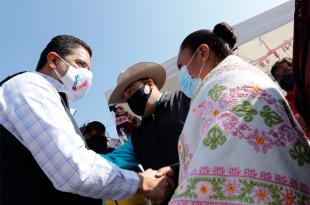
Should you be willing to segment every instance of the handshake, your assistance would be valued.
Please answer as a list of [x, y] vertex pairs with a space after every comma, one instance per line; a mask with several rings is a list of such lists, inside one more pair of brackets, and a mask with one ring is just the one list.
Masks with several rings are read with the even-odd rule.
[[158, 170], [147, 169], [147, 170], [141, 173], [137, 173], [140, 178], [140, 184], [137, 193], [140, 194], [144, 195], [144, 197], [154, 202], [158, 203], [163, 202], [166, 198], [168, 196], [174, 192], [174, 184], [171, 178], [172, 176], [173, 178], [173, 171], [171, 167], [167, 166], [162, 168]]

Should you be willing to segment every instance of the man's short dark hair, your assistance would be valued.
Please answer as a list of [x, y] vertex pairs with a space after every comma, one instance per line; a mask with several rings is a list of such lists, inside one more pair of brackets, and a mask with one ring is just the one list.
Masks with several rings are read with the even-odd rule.
[[271, 73], [274, 78], [275, 76], [275, 72], [282, 64], [286, 64], [290, 66], [292, 66], [292, 59], [287, 57], [286, 57], [282, 59], [277, 61], [278, 62], [275, 62], [271, 69]]
[[71, 54], [73, 49], [75, 49], [81, 47], [85, 48], [88, 52], [91, 57], [92, 55], [92, 51], [90, 47], [83, 41], [80, 39], [70, 35], [59, 35], [55, 37], [50, 41], [42, 52], [36, 68], [37, 71], [41, 69], [47, 62], [47, 56], [49, 52], [55, 52], [62, 57], [64, 57], [67, 55]]
[[85, 123], [80, 127], [80, 130], [83, 135], [84, 134], [90, 132], [95, 129], [100, 132], [101, 132], [105, 133], [106, 129], [104, 125], [101, 122], [97, 121], [89, 121]]

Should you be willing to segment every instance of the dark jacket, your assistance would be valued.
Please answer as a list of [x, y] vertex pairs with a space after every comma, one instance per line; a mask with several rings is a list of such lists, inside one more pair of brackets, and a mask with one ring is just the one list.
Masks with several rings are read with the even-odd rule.
[[[143, 118], [139, 127], [132, 131], [131, 138], [138, 161], [145, 169], [151, 168], [156, 169], [179, 162], [177, 144], [189, 110], [190, 104], [190, 98], [180, 91], [176, 91], [171, 93], [165, 91], [158, 104], [153, 115]], [[174, 181], [176, 185], [178, 181], [179, 166], [174, 171]]]

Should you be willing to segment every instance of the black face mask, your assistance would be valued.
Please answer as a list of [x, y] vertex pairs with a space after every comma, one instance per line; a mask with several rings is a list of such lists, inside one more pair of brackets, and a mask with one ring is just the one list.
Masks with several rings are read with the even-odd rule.
[[284, 89], [286, 91], [290, 91], [294, 89], [294, 75], [292, 74], [288, 74], [290, 75], [284, 75], [280, 80], [279, 84], [283, 90]]
[[133, 112], [139, 116], [143, 116], [144, 114], [146, 105], [149, 98], [152, 92], [152, 90], [149, 94], [145, 94], [144, 92], [145, 84], [135, 92], [127, 101], [128, 104], [130, 108]]
[[105, 137], [101, 135], [93, 135], [89, 137], [91, 138], [86, 139], [86, 143], [89, 149], [93, 150], [94, 151], [99, 154], [103, 154], [107, 153], [107, 141]]

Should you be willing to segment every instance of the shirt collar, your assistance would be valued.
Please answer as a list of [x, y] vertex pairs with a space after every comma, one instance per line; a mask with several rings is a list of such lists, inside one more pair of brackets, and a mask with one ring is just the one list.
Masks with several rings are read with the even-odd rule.
[[153, 114], [156, 110], [156, 109], [160, 103], [161, 101], [160, 100], [163, 94], [164, 93], [160, 93], [160, 94], [153, 106]]
[[55, 79], [43, 73], [35, 71], [37, 72], [35, 73], [37, 73], [47, 80], [57, 91], [58, 92], [65, 92], [66, 94], [66, 89], [64, 85], [62, 83]]

